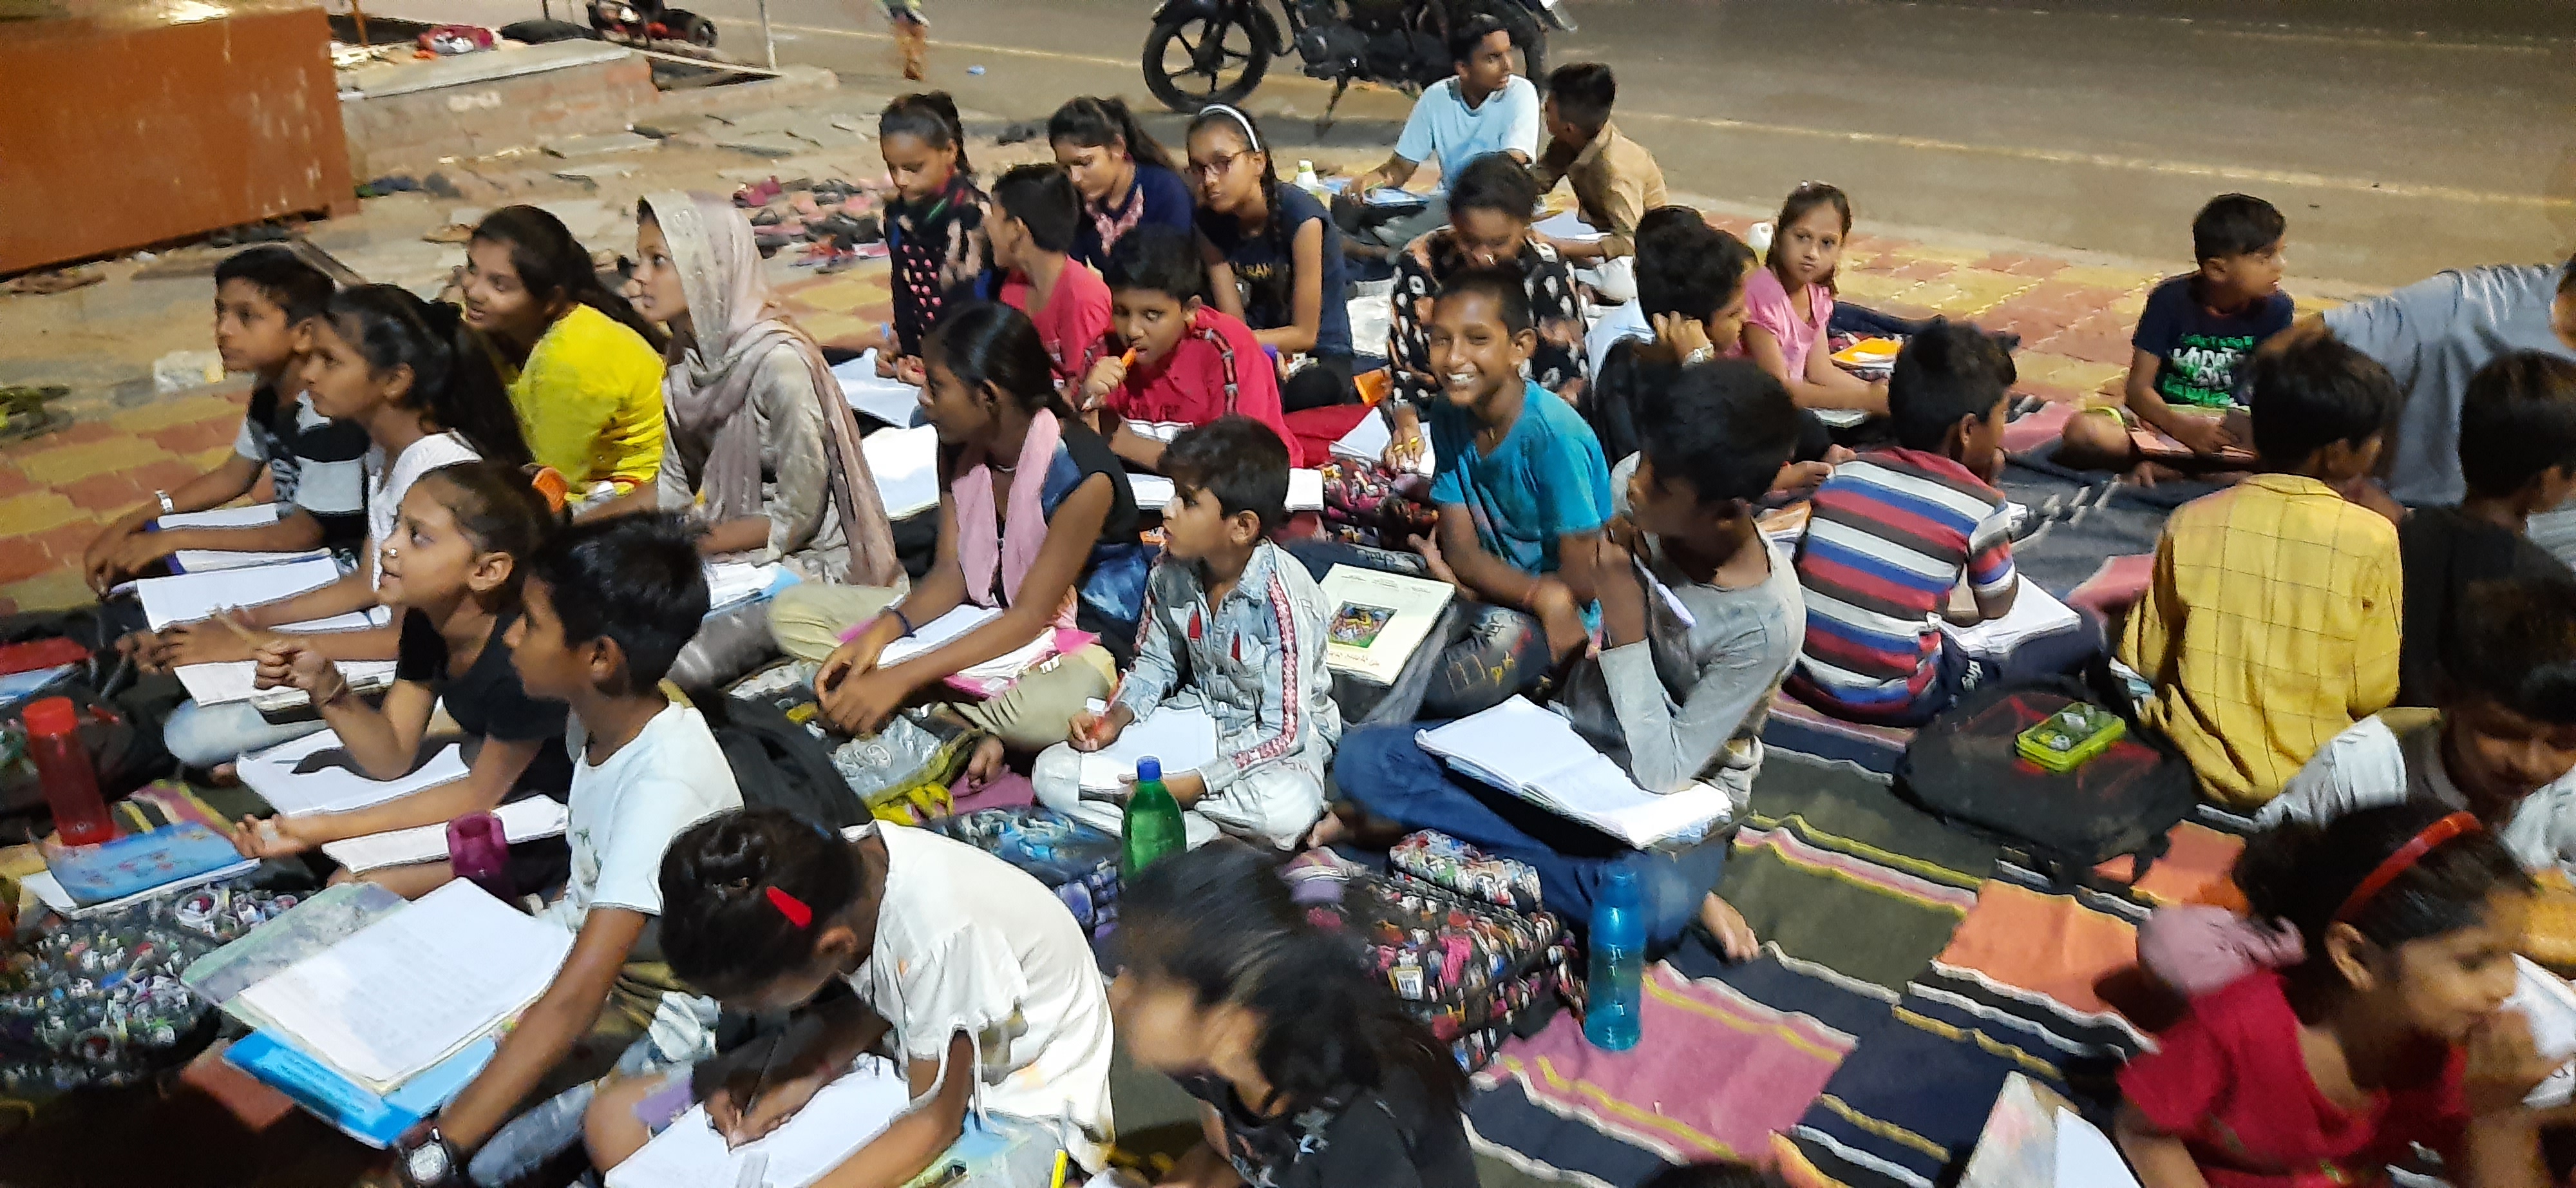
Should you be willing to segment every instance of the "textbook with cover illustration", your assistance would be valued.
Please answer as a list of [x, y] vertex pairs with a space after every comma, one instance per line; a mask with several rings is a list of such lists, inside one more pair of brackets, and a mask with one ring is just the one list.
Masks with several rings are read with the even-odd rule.
[[1390, 685], [1437, 622], [1456, 591], [1448, 583], [1385, 573], [1346, 565], [1334, 565], [1320, 584], [1329, 612], [1326, 628], [1326, 660], [1328, 667]]

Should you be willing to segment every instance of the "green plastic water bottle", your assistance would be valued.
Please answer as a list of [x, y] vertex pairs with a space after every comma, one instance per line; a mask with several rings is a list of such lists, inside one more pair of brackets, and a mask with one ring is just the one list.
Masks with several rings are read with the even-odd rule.
[[1122, 876], [1131, 878], [1154, 861], [1185, 848], [1186, 840], [1180, 809], [1163, 782], [1158, 759], [1150, 757], [1139, 759], [1135, 786], [1125, 808], [1122, 823]]

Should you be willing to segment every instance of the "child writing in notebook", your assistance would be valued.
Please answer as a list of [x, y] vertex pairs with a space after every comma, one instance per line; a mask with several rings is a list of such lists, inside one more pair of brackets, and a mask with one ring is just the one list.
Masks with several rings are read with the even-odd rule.
[[1813, 409], [1854, 409], [1880, 415], [1888, 412], [1888, 383], [1863, 381], [1834, 364], [1827, 341], [1834, 298], [1834, 274], [1853, 223], [1850, 203], [1839, 188], [1811, 181], [1792, 191], [1779, 213], [1765, 266], [1747, 281], [1747, 315], [1743, 333], [1747, 354], [1786, 386], [1801, 407]]
[[[555, 513], [524, 474], [497, 463], [477, 461], [434, 469], [412, 485], [380, 556], [379, 600], [399, 615], [400, 645], [395, 682], [377, 708], [354, 695], [338, 669], [302, 636], [282, 636], [259, 653], [258, 684], [304, 690], [366, 777], [395, 780], [416, 768], [434, 710], [442, 705], [464, 735], [481, 740], [467, 777], [361, 810], [245, 822], [235, 841], [249, 857], [272, 858], [301, 853], [332, 841], [439, 823], [528, 796], [561, 796], [570, 788], [571, 763], [561, 744], [567, 710], [562, 702], [531, 698], [518, 678], [506, 638], [520, 615], [520, 592], [527, 566], [552, 529]], [[566, 871], [561, 843], [521, 843], [512, 845], [513, 882], [533, 890], [558, 884]], [[374, 870], [367, 878], [410, 895], [423, 894], [453, 877], [444, 861]]]
[[[1003, 305], [975, 304], [953, 311], [925, 343], [924, 414], [938, 433], [942, 482], [939, 541], [933, 566], [909, 591], [806, 582], [781, 593], [771, 608], [771, 631], [784, 652], [821, 663], [813, 682], [826, 719], [855, 736], [876, 734], [899, 708], [964, 669], [1010, 653], [1046, 632], [1078, 627], [1124, 649], [1133, 637], [1150, 559], [1136, 535], [1136, 508], [1119, 461], [1082, 420], [1061, 413], [1046, 356], [1027, 317]], [[945, 710], [994, 737], [976, 755], [973, 771], [982, 777], [1000, 761], [1003, 745], [1033, 753], [1065, 738], [1068, 724], [1087, 700], [1105, 696], [1116, 676], [1111, 650], [1095, 643], [1043, 662], [994, 698], [947, 700]], [[886, 647], [956, 608], [993, 608], [994, 619], [936, 648], [894, 664], [878, 663]]]
[[561, 473], [574, 497], [604, 509], [620, 496], [654, 487], [666, 443], [662, 389], [664, 336], [599, 279], [588, 252], [556, 216], [536, 206], [502, 207], [475, 227], [462, 280], [464, 319], [494, 352], [534, 460]]
[[2257, 916], [2279, 920], [2299, 934], [2305, 958], [2287, 969], [2262, 969], [2193, 999], [2189, 1015], [2119, 1074], [2124, 1100], [2116, 1136], [2145, 1188], [2281, 1188], [2382, 1182], [2386, 1165], [2407, 1162], [2417, 1144], [2441, 1156], [2445, 1178], [2463, 1188], [2536, 1188], [2545, 1183], [2536, 1121], [2520, 1100], [2549, 1073], [2553, 1061], [2536, 1055], [2526, 1020], [2500, 1008], [2516, 986], [2514, 953], [2531, 906], [2531, 882], [2475, 817], [2440, 804], [2419, 801], [2355, 811], [2321, 828], [2293, 823], [2253, 839], [2234, 872]]
[[1347, 935], [1319, 931], [1291, 897], [1268, 857], [1250, 848], [1221, 844], [1160, 860], [1124, 888], [1118, 933], [1119, 972], [1108, 993], [1120, 1037], [1136, 1062], [1174, 1079], [1198, 1104], [1205, 1142], [1191, 1145], [1159, 1183], [1204, 1188], [1252, 1184], [1283, 1188], [1474, 1188], [1478, 1173], [1459, 1115], [1467, 1084], [1453, 1056], [1366, 966]]
[[[93, 590], [103, 594], [124, 579], [152, 571], [179, 550], [296, 551], [322, 546], [355, 546], [364, 535], [362, 458], [368, 442], [359, 427], [315, 415], [300, 394], [305, 323], [321, 315], [334, 290], [330, 278], [280, 245], [263, 245], [227, 256], [215, 269], [215, 342], [225, 370], [254, 376], [252, 397], [231, 455], [207, 473], [155, 496], [102, 530], [84, 554], [83, 565]], [[272, 497], [284, 510], [272, 524], [238, 528], [155, 527], [158, 516], [217, 508], [250, 492], [264, 469], [272, 479]]]
[[1076, 713], [1067, 739], [1042, 753], [1031, 777], [1039, 800], [1063, 813], [1116, 832], [1122, 815], [1118, 802], [1091, 799], [1080, 782], [1084, 754], [1110, 746], [1135, 722], [1179, 709], [1203, 709], [1215, 722], [1218, 752], [1194, 770], [1170, 769], [1164, 782], [1181, 807], [1190, 845], [1204, 844], [1222, 832], [1277, 849], [1291, 848], [1322, 811], [1324, 778], [1341, 724], [1324, 658], [1327, 604], [1307, 569], [1267, 539], [1286, 517], [1288, 450], [1271, 429], [1238, 414], [1180, 433], [1163, 457], [1176, 491], [1164, 517], [1166, 559], [1154, 569], [1139, 626], [1137, 657], [1106, 711]]
[[570, 705], [572, 719], [562, 743], [570, 763], [569, 880], [540, 916], [577, 934], [568, 957], [548, 987], [505, 1036], [489, 1064], [434, 1117], [404, 1137], [398, 1151], [414, 1181], [436, 1183], [463, 1171], [490, 1188], [512, 1182], [551, 1153], [521, 1139], [486, 1144], [534, 1090], [598, 1077], [606, 1066], [564, 1067], [576, 1049], [615, 1054], [622, 1069], [686, 1063], [708, 1053], [714, 1005], [678, 990], [652, 937], [665, 903], [659, 876], [665, 849], [691, 824], [742, 804], [731, 768], [698, 711], [663, 694], [661, 680], [706, 613], [709, 594], [691, 532], [673, 516], [639, 513], [567, 528], [536, 553], [524, 581], [522, 613], [503, 641], [526, 694]]
[[1154, 471], [1173, 432], [1233, 414], [1246, 415], [1272, 429], [1297, 452], [1284, 420], [1275, 361], [1243, 321], [1206, 304], [1207, 274], [1204, 260], [1189, 234], [1154, 226], [1126, 235], [1111, 255], [1106, 277], [1112, 300], [1113, 333], [1092, 344], [1077, 407], [1123, 461]]
[[993, 186], [985, 224], [997, 281], [995, 297], [1029, 316], [1047, 352], [1059, 387], [1079, 382], [1086, 353], [1111, 327], [1111, 292], [1093, 268], [1067, 255], [1082, 217], [1080, 196], [1062, 168], [1052, 165], [1024, 165], [1004, 173]]
[[[1112, 1132], [1109, 1080], [1113, 1049], [1111, 1016], [1093, 954], [1072, 914], [1041, 882], [992, 855], [927, 830], [867, 824], [838, 834], [779, 809], [750, 809], [703, 822], [678, 838], [662, 865], [663, 944], [675, 973], [743, 1013], [806, 1012], [777, 1045], [749, 1044], [705, 1067], [611, 1081], [587, 1112], [586, 1129], [594, 1165], [614, 1169], [703, 1095], [709, 1122], [733, 1145], [775, 1130], [871, 1051], [893, 1058], [908, 1083], [911, 1104], [820, 1182], [856, 1188], [897, 1188], [925, 1169], [961, 1135], [970, 1108], [1052, 1131], [1079, 1166], [1097, 1170]], [[836, 981], [853, 993], [814, 1003]]]
[[[206, 620], [132, 637], [144, 661], [161, 666], [247, 660], [279, 639], [276, 628], [376, 608], [379, 550], [393, 537], [398, 510], [414, 481], [431, 469], [480, 457], [516, 466], [530, 462], [511, 406], [483, 352], [458, 337], [454, 308], [426, 303], [396, 286], [359, 287], [333, 295], [323, 315], [309, 322], [309, 350], [302, 375], [307, 398], [316, 414], [362, 427], [371, 442], [366, 458], [367, 549], [357, 570], [320, 589], [233, 612], [231, 625]], [[319, 721], [271, 725], [247, 702], [205, 707], [190, 701], [175, 709], [163, 728], [165, 745], [186, 765], [208, 767], [229, 762], [239, 754], [320, 730]], [[395, 659], [400, 634], [389, 624], [370, 630], [313, 633], [303, 644], [334, 660]]]

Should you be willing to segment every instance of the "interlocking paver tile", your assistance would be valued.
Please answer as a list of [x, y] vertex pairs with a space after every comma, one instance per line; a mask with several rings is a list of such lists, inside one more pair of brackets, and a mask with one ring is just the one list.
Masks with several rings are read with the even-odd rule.
[[2078, 393], [2092, 393], [2119, 382], [2126, 373], [2125, 366], [2105, 364], [2043, 352], [2025, 350], [2015, 356], [2017, 374], [2025, 383], [2046, 385]]
[[72, 482], [92, 475], [112, 472], [170, 457], [170, 452], [151, 442], [129, 436], [59, 447], [21, 456], [13, 460], [31, 478], [48, 485]]

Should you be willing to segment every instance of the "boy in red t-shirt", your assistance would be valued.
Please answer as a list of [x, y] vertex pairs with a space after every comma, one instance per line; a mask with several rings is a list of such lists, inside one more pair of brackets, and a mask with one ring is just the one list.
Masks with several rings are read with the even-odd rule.
[[1292, 464], [1299, 466], [1297, 438], [1285, 427], [1275, 361], [1244, 322], [1205, 304], [1207, 277], [1204, 259], [1189, 235], [1171, 227], [1140, 227], [1118, 240], [1106, 270], [1112, 305], [1112, 333], [1094, 344], [1077, 406], [1122, 459], [1135, 466], [1156, 470], [1166, 441], [1181, 429], [1203, 425], [1229, 414], [1245, 415], [1272, 429], [1290, 446]]
[[1002, 276], [998, 299], [1029, 316], [1047, 352], [1059, 387], [1068, 388], [1079, 381], [1085, 353], [1111, 326], [1110, 291], [1093, 269], [1068, 257], [1083, 218], [1081, 197], [1060, 165], [1042, 164], [1017, 167], [1003, 174], [992, 188], [985, 226], [995, 271]]

